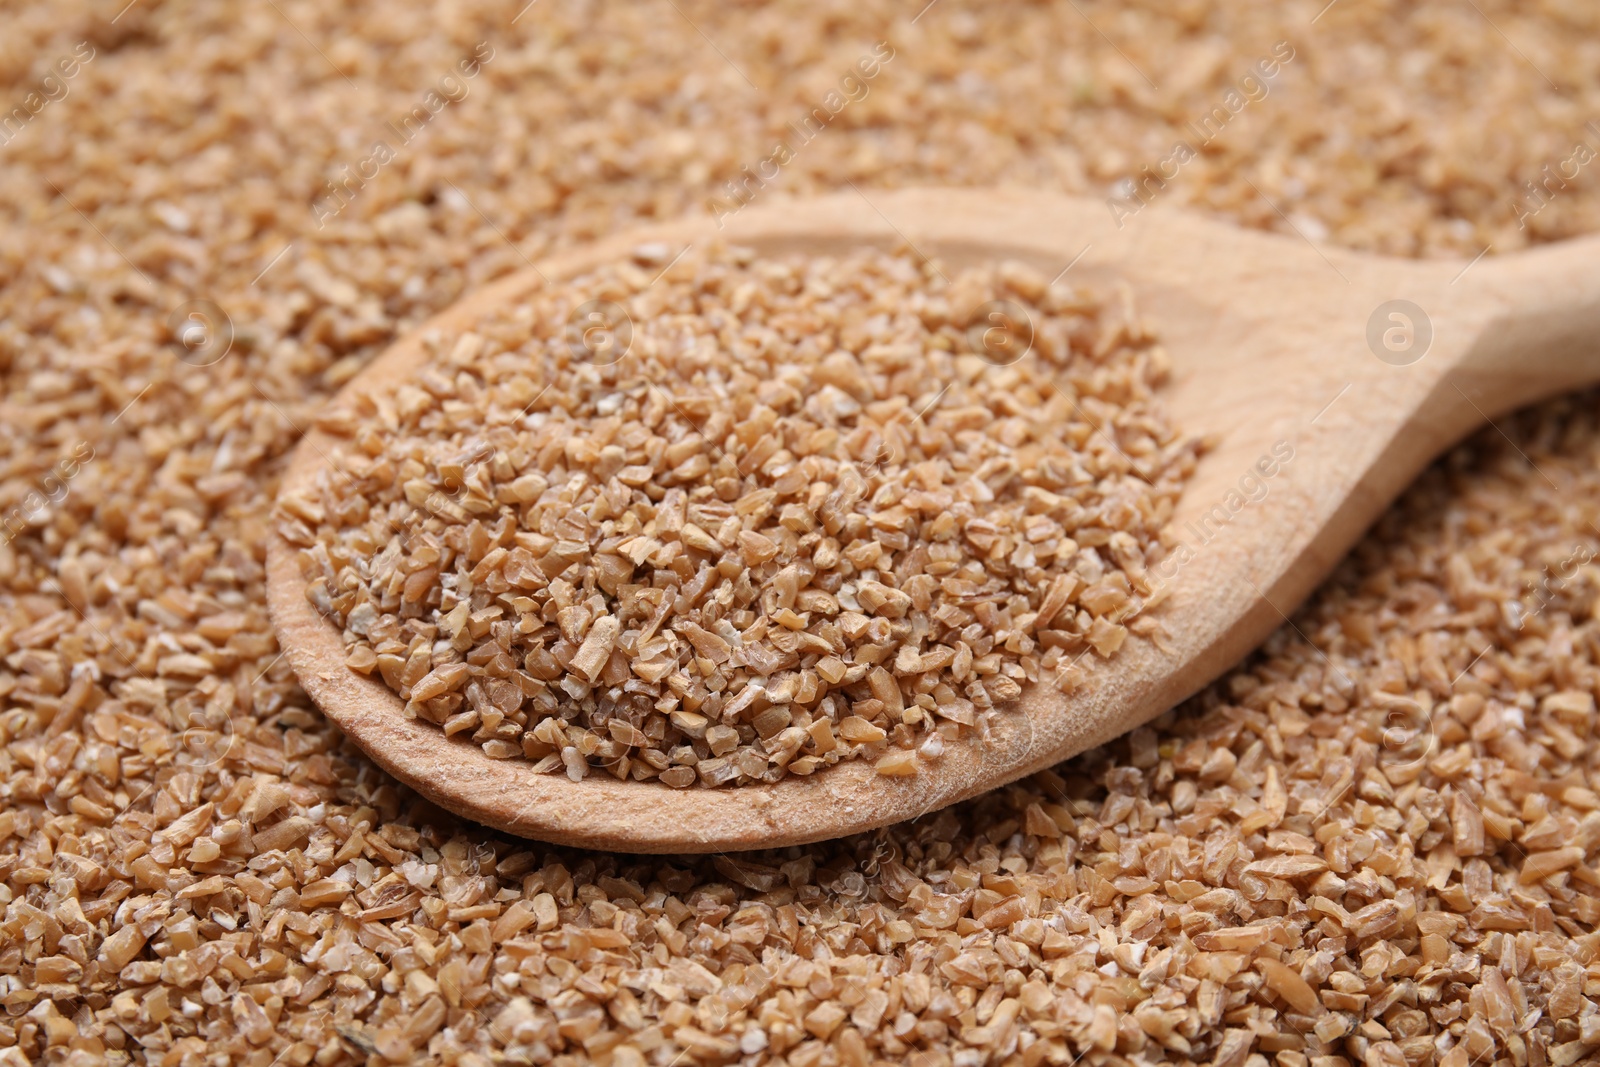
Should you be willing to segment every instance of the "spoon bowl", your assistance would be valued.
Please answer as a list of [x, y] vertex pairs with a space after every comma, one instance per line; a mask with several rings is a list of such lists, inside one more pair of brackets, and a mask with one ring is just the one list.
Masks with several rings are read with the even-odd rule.
[[[278, 638], [301, 683], [323, 712], [383, 768], [441, 807], [513, 834], [569, 845], [629, 852], [707, 852], [774, 847], [840, 836], [915, 817], [1038, 771], [1143, 724], [1215, 679], [1280, 625], [1412, 478], [1450, 443], [1508, 410], [1600, 377], [1600, 236], [1472, 263], [1388, 259], [1317, 246], [1302, 238], [1244, 230], [1155, 205], [1119, 223], [1101, 201], [1039, 193], [930, 189], [843, 193], [801, 202], [751, 206], [719, 221], [706, 218], [642, 229], [559, 254], [480, 289], [399, 340], [340, 394], [390, 392], [424, 364], [423, 331], [458, 332], [541, 287], [621, 259], [641, 244], [665, 244], [672, 252], [721, 239], [769, 256], [903, 247], [956, 267], [1011, 259], [1100, 293], [1126, 284], [1172, 360], [1173, 374], [1160, 396], [1183, 432], [1213, 439], [1171, 518], [1174, 550], [1151, 569], [1166, 601], [1155, 612], [1165, 631], [1161, 641], [1130, 640], [1111, 662], [1082, 661], [1083, 680], [1068, 692], [1046, 682], [1035, 683], [998, 716], [987, 740], [953, 744], [911, 778], [883, 777], [862, 759], [768, 785], [674, 790], [658, 783], [536, 774], [528, 761], [490, 759], [478, 745], [405, 715], [403, 701], [379, 679], [351, 671], [340, 631], [309, 603], [295, 550], [274, 532], [268, 548], [268, 594]], [[335, 442], [313, 429], [300, 444], [281, 485], [288, 492], [315, 476]]]

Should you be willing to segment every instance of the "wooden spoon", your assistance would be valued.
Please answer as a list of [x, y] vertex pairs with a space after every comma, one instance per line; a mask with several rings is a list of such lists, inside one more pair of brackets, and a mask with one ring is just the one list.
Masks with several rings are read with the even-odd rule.
[[[541, 286], [623, 258], [641, 243], [665, 243], [673, 251], [721, 238], [772, 255], [908, 246], [953, 267], [1012, 258], [1106, 294], [1125, 282], [1171, 356], [1175, 372], [1163, 395], [1184, 431], [1215, 436], [1171, 523], [1181, 544], [1154, 572], [1171, 593], [1158, 612], [1167, 632], [1165, 646], [1134, 639], [1109, 663], [1086, 663], [1089, 681], [1067, 696], [1042, 682], [1025, 690], [985, 744], [954, 745], [912, 778], [881, 778], [864, 759], [770, 785], [683, 790], [592, 774], [582, 782], [533, 773], [527, 761], [489, 759], [479, 746], [404, 715], [402, 701], [379, 680], [348, 669], [340, 632], [309, 604], [294, 550], [274, 534], [268, 556], [269, 598], [278, 636], [303, 686], [325, 713], [382, 767], [438, 805], [511, 833], [570, 845], [634, 852], [702, 852], [779, 846], [839, 836], [918, 816], [1040, 770], [1144, 723], [1216, 678], [1279, 626], [1394, 497], [1441, 450], [1487, 419], [1600, 376], [1600, 236], [1469, 263], [1386, 259], [1316, 246], [1301, 238], [1247, 231], [1154, 205], [1118, 226], [1103, 202], [1038, 193], [936, 189], [843, 193], [809, 201], [749, 206], [719, 226], [708, 218], [649, 228], [562, 253], [471, 294], [424, 327], [455, 333]], [[347, 385], [345, 393], [390, 391], [425, 360], [416, 330]], [[282, 484], [290, 490], [314, 476], [334, 442], [313, 430], [300, 445]]]

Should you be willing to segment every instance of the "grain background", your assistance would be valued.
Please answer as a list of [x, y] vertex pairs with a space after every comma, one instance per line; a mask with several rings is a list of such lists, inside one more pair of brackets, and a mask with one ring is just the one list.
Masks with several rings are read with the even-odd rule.
[[[1585, 2], [1231, 3], [903, 4], [521, 3], [134, 3], [6, 4], [0, 41], [0, 981], [0, 1059], [13, 1063], [758, 1063], [1376, 1065], [1576, 1064], [1600, 1049], [1595, 573], [1600, 441], [1592, 394], [1554, 402], [1483, 432], [1427, 473], [1299, 615], [1248, 662], [1151, 728], [983, 799], [865, 838], [765, 854], [643, 861], [510, 841], [422, 806], [340, 740], [292, 682], [262, 607], [262, 559], [277, 472], [322, 401], [396, 335], [475, 284], [632, 221], [709, 211], [881, 41], [894, 57], [755, 197], [918, 183], [1018, 186], [1113, 197], [1284, 41], [1294, 57], [1155, 198], [1254, 226], [1389, 254], [1470, 258], [1596, 229], [1599, 181], [1577, 146], [1600, 145], [1600, 11]], [[480, 65], [406, 144], [392, 130], [486, 45]], [[350, 193], [330, 216], [330, 182]]]

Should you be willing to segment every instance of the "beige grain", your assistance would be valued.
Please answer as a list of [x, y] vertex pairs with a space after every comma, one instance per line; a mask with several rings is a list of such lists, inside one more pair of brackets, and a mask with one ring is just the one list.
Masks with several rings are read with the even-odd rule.
[[[299, 552], [309, 597], [344, 631], [353, 669], [378, 675], [406, 701], [405, 712], [471, 738], [495, 758], [525, 757], [549, 773], [711, 786], [766, 782], [865, 757], [885, 776], [912, 776], [947, 743], [978, 736], [1027, 682], [1060, 680], [1085, 656], [1114, 657], [1152, 592], [1145, 570], [1200, 446], [1174, 429], [1158, 403], [1167, 357], [1125, 300], [1109, 306], [1012, 263], [951, 273], [906, 253], [757, 260], [741, 249], [686, 250], [654, 278], [630, 261], [535, 293], [458, 337], [431, 338], [437, 361], [387, 395], [360, 395], [323, 419], [351, 429], [310, 486], [278, 507], [279, 531]], [[602, 344], [572, 325], [604, 299], [617, 336]]]
[[[1586, 167], [1519, 229], [1512, 202], [1570, 156], [1600, 108], [1595, 5], [1554, 0], [1398, 5], [1352, 0], [1303, 6], [1221, 4], [934, 5], [923, 14], [887, 5], [536, 4], [512, 27], [516, 5], [152, 4], [13, 4], [0, 37], [0, 106], [8, 116], [81, 41], [96, 55], [0, 149], [0, 929], [0, 1062], [238, 1064], [398, 1062], [672, 1065], [728, 1062], [1117, 1065], [1174, 1062], [1263, 1067], [1585, 1065], [1600, 1051], [1600, 810], [1595, 735], [1600, 437], [1594, 394], [1546, 405], [1476, 437], [1423, 477], [1288, 629], [1192, 703], [1109, 747], [920, 823], [854, 840], [740, 857], [651, 862], [512, 842], [427, 809], [342, 743], [293, 683], [262, 608], [261, 557], [278, 470], [327, 397], [404, 328], [542, 251], [720, 198], [881, 39], [897, 54], [759, 197], [928, 183], [1030, 185], [1100, 197], [1170, 148], [1276, 40], [1291, 39], [1298, 55], [1160, 197], [1262, 228], [1400, 254], [1462, 257], [1600, 229], [1600, 184]], [[483, 39], [496, 58], [322, 230], [307, 206]], [[179, 361], [165, 318], [199, 297], [224, 305], [237, 330], [232, 352], [205, 368]], [[1266, 989], [1258, 959], [1294, 969], [1326, 1007], [1313, 1019]], [[20, 509], [66, 459], [77, 465], [59, 502]], [[1579, 847], [1584, 860], [1557, 869], [1523, 880], [1530, 858]]]

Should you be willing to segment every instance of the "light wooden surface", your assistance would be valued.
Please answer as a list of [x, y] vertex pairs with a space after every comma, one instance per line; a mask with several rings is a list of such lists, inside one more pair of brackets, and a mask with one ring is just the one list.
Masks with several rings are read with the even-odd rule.
[[[1132, 639], [1108, 665], [1085, 659], [1090, 682], [1067, 697], [1044, 685], [1027, 689], [986, 745], [954, 745], [913, 778], [881, 778], [862, 760], [770, 786], [679, 790], [592, 774], [583, 782], [532, 773], [529, 762], [490, 760], [476, 745], [404, 716], [400, 699], [380, 682], [347, 669], [340, 633], [311, 608], [291, 549], [275, 537], [269, 549], [269, 599], [279, 638], [304, 688], [332, 720], [386, 770], [444, 808], [514, 834], [578, 846], [632, 852], [703, 852], [770, 847], [843, 835], [910, 818], [985, 791], [1098, 745], [1160, 714], [1222, 673], [1277, 628], [1403, 487], [1441, 450], [1487, 419], [1600, 376], [1600, 236], [1471, 264], [1380, 259], [1228, 226], [1154, 205], [1117, 228], [1103, 202], [1038, 193], [906, 189], [745, 208], [721, 230], [707, 219], [640, 230], [561, 255], [477, 291], [423, 327], [455, 331], [541, 285], [621, 257], [640, 243], [705, 244], [719, 237], [771, 254], [904, 245], [953, 265], [1004, 258], [1026, 261], [1051, 278], [1081, 254], [1064, 280], [1108, 293], [1125, 281], [1171, 355], [1176, 372], [1163, 397], [1187, 432], [1216, 435], [1172, 522], [1191, 555], [1170, 579], [1166, 649]], [[1434, 334], [1427, 355], [1403, 367], [1378, 359], [1367, 343], [1368, 321], [1380, 304], [1407, 299], [1425, 311]], [[345, 390], [389, 391], [423, 359], [414, 334], [401, 339]], [[1266, 483], [1268, 495], [1218, 522], [1214, 511], [1273, 448], [1294, 454]], [[291, 487], [314, 474], [332, 443], [314, 430], [300, 446], [283, 484]], [[1210, 513], [1214, 537], [1195, 532]]]

